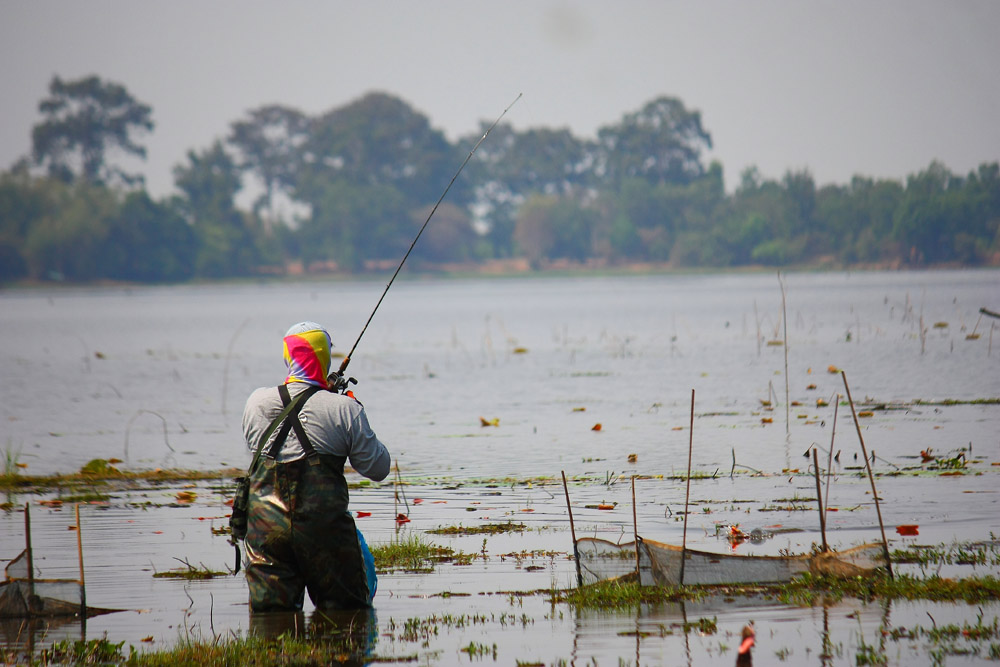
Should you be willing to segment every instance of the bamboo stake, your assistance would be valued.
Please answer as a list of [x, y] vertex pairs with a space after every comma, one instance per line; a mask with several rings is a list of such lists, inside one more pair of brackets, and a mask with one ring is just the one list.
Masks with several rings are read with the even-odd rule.
[[832, 427], [830, 448], [828, 454], [828, 462], [826, 484], [826, 491], [824, 505], [827, 512], [829, 507], [829, 498], [830, 482], [832, 474], [833, 455], [834, 449], [835, 436], [839, 405], [840, 394], [835, 394], [835, 400], [834, 413]]
[[571, 536], [573, 543], [574, 559], [577, 571], [578, 587], [583, 585], [577, 546], [574, 523], [565, 472], [561, 471], [562, 478], [569, 517], [571, 532]]
[[785, 391], [786, 431], [787, 436], [790, 432], [790, 397], [788, 371], [788, 345], [787, 326], [786, 297], [785, 286], [779, 270], [778, 275], [779, 284], [781, 288], [782, 298], [782, 312], [783, 334]]
[[33, 551], [31, 536], [30, 507], [30, 503], [25, 503], [25, 536], [27, 557], [28, 577], [28, 584], [30, 597], [31, 601], [35, 599], [34, 582]]
[[77, 539], [79, 568], [79, 579], [81, 602], [81, 614], [85, 619], [86, 615], [86, 602], [85, 583], [84, 564], [82, 546], [82, 533], [80, 517], [80, 506], [78, 502], [75, 505], [75, 512]]
[[688, 521], [691, 472], [691, 468], [693, 448], [693, 426], [694, 418], [695, 390], [692, 388], [691, 397], [690, 426], [689, 429], [689, 452], [687, 470], [687, 477], [684, 518], [682, 545], [682, 556], [679, 581], [680, 585], [684, 585], [684, 576], [686, 556], [686, 537]]
[[817, 450], [814, 446], [812, 450], [813, 458], [814, 477], [817, 491], [817, 501], [819, 509], [820, 523], [822, 542], [822, 549], [824, 553], [829, 551], [826, 535], [826, 527], [824, 507], [821, 490], [821, 484], [818, 465], [818, 457]]
[[641, 586], [640, 573], [640, 565], [639, 540], [637, 526], [637, 514], [635, 488], [635, 475], [631, 475], [631, 490], [633, 510], [633, 524], [634, 532], [635, 552], [636, 572], [637, 582]]
[[879, 500], [865, 444], [857, 415], [850, 391], [845, 372], [841, 369], [841, 373], [859, 440], [872, 490], [873, 497], [878, 518], [883, 544], [887, 570], [890, 578], [893, 578], [889, 549], [880, 508]]

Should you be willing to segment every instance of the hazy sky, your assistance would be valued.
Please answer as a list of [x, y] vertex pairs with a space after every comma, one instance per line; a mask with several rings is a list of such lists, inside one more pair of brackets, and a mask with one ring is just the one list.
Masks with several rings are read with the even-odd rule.
[[150, 154], [142, 167], [152, 194], [160, 196], [172, 191], [172, 169], [190, 149], [205, 149], [249, 109], [277, 102], [314, 115], [348, 103], [373, 90], [401, 97], [453, 140], [477, 131], [481, 120], [492, 120], [521, 92], [524, 96], [506, 117], [515, 128], [568, 127], [577, 137], [589, 137], [660, 95], [675, 96], [700, 113], [715, 145], [710, 157], [723, 163], [730, 191], [745, 167], [755, 164], [766, 177], [780, 178], [786, 170], [809, 168], [818, 184], [845, 183], [855, 174], [903, 180], [936, 159], [962, 175], [982, 163], [1000, 159], [1000, 2], [955, 0], [721, 1], [556, 0], [296, 1], [286, 2], [155, 0], [90, 0], [86, 1], [0, 0], [0, 169], [29, 152], [31, 127], [41, 119], [36, 109], [53, 74], [69, 80], [93, 74], [125, 85], [136, 98], [152, 106], [156, 129], [143, 140]]

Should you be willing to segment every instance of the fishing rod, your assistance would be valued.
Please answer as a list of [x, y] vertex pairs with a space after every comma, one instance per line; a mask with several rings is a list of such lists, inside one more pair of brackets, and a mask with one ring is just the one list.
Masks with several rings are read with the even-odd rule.
[[390, 288], [437, 209], [459, 176], [478, 148], [516, 102], [523, 96], [520, 92], [517, 97], [506, 107], [473, 147], [437, 201], [419, 230], [386, 286], [382, 294], [353, 345], [336, 372], [330, 374], [329, 380], [332, 390], [343, 394], [351, 384], [357, 384], [357, 379], [345, 377], [346, 370], [357, 347]]

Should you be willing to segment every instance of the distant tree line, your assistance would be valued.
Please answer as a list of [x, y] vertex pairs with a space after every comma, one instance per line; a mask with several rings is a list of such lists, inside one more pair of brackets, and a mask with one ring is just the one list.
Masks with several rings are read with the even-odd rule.
[[[154, 130], [151, 108], [133, 98], [123, 86], [93, 76], [75, 81], [52, 80], [32, 134], [32, 152], [0, 174], [0, 280], [114, 280], [152, 282], [282, 273], [290, 267], [358, 272], [399, 260], [460, 164], [488, 126], [452, 144], [424, 116], [395, 96], [377, 92], [314, 117], [281, 105], [263, 106], [232, 122], [226, 137], [188, 154], [172, 171], [177, 193], [157, 201], [146, 192], [142, 179], [119, 166], [119, 157], [145, 158], [142, 137]], [[994, 161], [962, 177], [935, 162], [903, 183], [855, 176], [848, 185], [817, 186], [809, 171], [788, 171], [781, 180], [766, 180], [753, 168], [746, 170], [732, 194], [725, 193], [722, 165], [703, 161], [712, 140], [699, 115], [676, 98], [660, 97], [598, 131], [596, 140], [576, 138], [568, 130], [541, 128], [519, 132], [500, 124], [480, 147], [421, 238], [410, 261], [425, 267], [523, 257], [535, 268], [568, 263], [667, 263], [677, 267], [906, 265], [1000, 265], [1000, 166]], [[247, 211], [236, 204], [243, 192], [260, 194]]]

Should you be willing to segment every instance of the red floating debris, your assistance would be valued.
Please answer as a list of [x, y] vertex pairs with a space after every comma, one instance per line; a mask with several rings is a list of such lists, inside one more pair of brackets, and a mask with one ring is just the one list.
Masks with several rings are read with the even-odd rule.
[[358, 518], [362, 518], [369, 517], [371, 516], [371, 512], [359, 511], [357, 511], [356, 514]]
[[396, 523], [399, 524], [407, 523], [411, 521], [405, 514], [399, 513], [396, 518]]
[[899, 525], [895, 528], [897, 533], [902, 536], [918, 536], [918, 525]]

